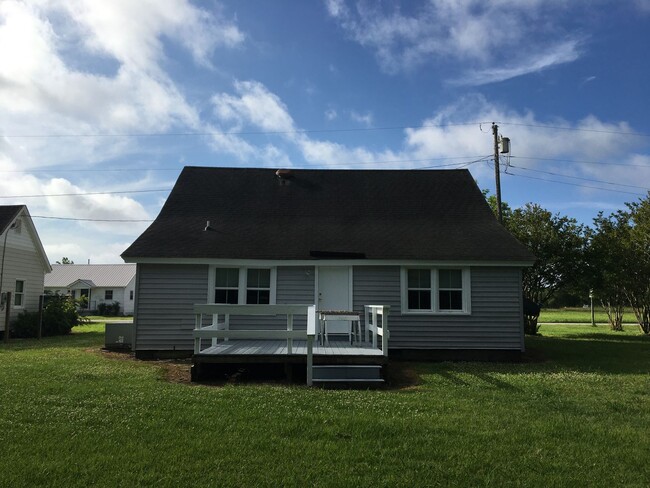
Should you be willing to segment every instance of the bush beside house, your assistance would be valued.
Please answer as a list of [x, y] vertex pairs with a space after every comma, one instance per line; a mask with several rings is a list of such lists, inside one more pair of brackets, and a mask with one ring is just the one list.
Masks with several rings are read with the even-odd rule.
[[[43, 336], [65, 335], [70, 333], [72, 327], [84, 323], [85, 319], [80, 316], [77, 309], [77, 305], [74, 300], [67, 296], [56, 294], [46, 296], [43, 312], [42, 331]], [[12, 336], [20, 338], [37, 337], [38, 333], [38, 312], [30, 312], [24, 311], [18, 315], [11, 325]]]

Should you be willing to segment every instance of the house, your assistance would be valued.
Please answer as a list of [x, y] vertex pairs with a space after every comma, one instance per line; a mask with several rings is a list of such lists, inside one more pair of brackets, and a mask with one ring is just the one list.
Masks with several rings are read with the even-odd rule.
[[134, 313], [135, 293], [135, 284], [136, 264], [53, 264], [51, 273], [45, 278], [45, 290], [53, 293], [68, 294], [74, 298], [86, 297], [88, 310], [97, 310], [98, 305], [119, 303], [121, 314], [130, 315]]
[[[5, 330], [6, 310], [9, 306], [10, 322], [16, 318], [21, 311], [38, 311], [39, 303], [39, 296], [43, 294], [44, 276], [51, 271], [48, 259], [26, 205], [7, 205], [0, 207], [0, 292], [1, 296], [0, 315], [0, 332]], [[11, 302], [7, 303], [7, 292], [11, 292]]]
[[[213, 344], [229, 330], [283, 327], [283, 321], [250, 316], [227, 318], [241, 309], [251, 314], [274, 305], [288, 315], [296, 311], [286, 304], [310, 304], [321, 310], [346, 311], [363, 316], [365, 306], [376, 305], [362, 322], [367, 332], [372, 310], [390, 310], [390, 338], [384, 354], [410, 356], [453, 351], [457, 353], [517, 355], [524, 350], [522, 303], [522, 268], [533, 264], [534, 256], [497, 222], [468, 170], [284, 170], [231, 168], [185, 167], [161, 211], [149, 228], [121, 255], [126, 262], [136, 263], [135, 344], [136, 357], [187, 355], [201, 351], [201, 322], [209, 313], [226, 315], [226, 323], [214, 322]], [[293, 322], [287, 318], [286, 338], [294, 337]]]

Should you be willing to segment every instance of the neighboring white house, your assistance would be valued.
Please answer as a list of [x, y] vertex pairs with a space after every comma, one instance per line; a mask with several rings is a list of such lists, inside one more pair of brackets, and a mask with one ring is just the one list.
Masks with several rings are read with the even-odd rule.
[[[44, 286], [44, 275], [51, 270], [46, 254], [27, 208], [23, 205], [0, 206], [0, 296], [0, 331], [5, 331], [5, 315], [6, 307], [10, 306], [10, 322], [22, 311], [38, 311], [39, 297], [43, 292]], [[6, 303], [6, 292], [11, 292], [11, 303]]]
[[51, 273], [45, 278], [45, 290], [54, 293], [69, 294], [74, 298], [87, 297], [89, 310], [96, 310], [98, 305], [102, 303], [111, 304], [119, 301], [121, 313], [129, 315], [133, 314], [135, 298], [135, 284], [136, 264], [91, 264], [87, 265], [67, 264], [53, 264]]

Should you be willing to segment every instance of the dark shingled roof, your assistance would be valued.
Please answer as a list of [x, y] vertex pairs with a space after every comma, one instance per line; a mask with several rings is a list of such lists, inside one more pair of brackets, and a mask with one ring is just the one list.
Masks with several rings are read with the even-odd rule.
[[[121, 256], [127, 260], [142, 258], [204, 258], [300, 260], [320, 258], [470, 261], [534, 261], [534, 256], [497, 222], [468, 170], [293, 170], [287, 179], [280, 179], [272, 169], [185, 167], [156, 220]], [[204, 232], [208, 220], [211, 228]]]
[[13, 222], [15, 218], [18, 214], [24, 207], [24, 205], [5, 205], [0, 207], [0, 234], [4, 232], [9, 225]]

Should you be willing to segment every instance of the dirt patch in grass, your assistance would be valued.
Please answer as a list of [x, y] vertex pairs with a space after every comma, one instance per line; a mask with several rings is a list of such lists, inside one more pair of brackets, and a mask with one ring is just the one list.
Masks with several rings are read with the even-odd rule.
[[401, 362], [391, 362], [387, 368], [386, 380], [388, 388], [393, 389], [407, 389], [416, 387], [422, 383], [420, 376], [410, 365], [409, 363], [400, 361]]
[[173, 383], [190, 384], [191, 382], [191, 375], [190, 371], [191, 367], [191, 362], [174, 360], [172, 361], [159, 361], [156, 363], [163, 368], [164, 374], [164, 379], [169, 382]]
[[[153, 363], [162, 368], [163, 374], [163, 379], [169, 382], [174, 383], [191, 384], [191, 375], [190, 371], [191, 365], [191, 360], [157, 360], [148, 362]], [[103, 348], [98, 350], [93, 348], [85, 350], [88, 352], [99, 354], [103, 357], [114, 360], [129, 361], [136, 361], [135, 355], [130, 351], [111, 351]]]

